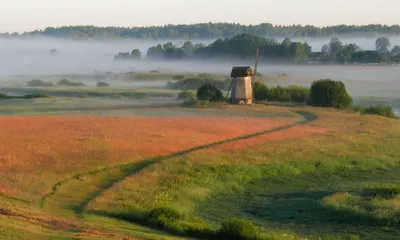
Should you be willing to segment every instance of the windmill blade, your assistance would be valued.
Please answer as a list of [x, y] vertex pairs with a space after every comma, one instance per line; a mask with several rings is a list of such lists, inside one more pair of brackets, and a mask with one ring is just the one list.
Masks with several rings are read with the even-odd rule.
[[232, 88], [233, 83], [234, 79], [232, 78], [229, 88], [227, 94], [225, 98], [227, 100]]
[[257, 70], [259, 58], [259, 49], [257, 49], [256, 52], [256, 58], [254, 70], [252, 82], [252, 86], [254, 86], [255, 81], [257, 73]]

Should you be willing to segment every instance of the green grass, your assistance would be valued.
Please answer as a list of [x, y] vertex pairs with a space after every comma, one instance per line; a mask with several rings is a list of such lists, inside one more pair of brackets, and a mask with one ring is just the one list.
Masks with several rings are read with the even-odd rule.
[[[36, 216], [23, 229], [25, 218], [17, 219], [0, 214], [0, 235], [11, 235], [18, 239], [23, 239], [28, 234], [39, 239], [72, 239], [79, 235], [83, 239], [101, 239], [100, 235], [106, 239], [110, 235], [121, 240], [124, 234], [145, 239], [174, 239], [165, 232], [178, 236], [211, 239], [396, 239], [399, 235], [400, 154], [398, 148], [400, 141], [400, 126], [397, 120], [327, 109], [315, 109], [308, 107], [288, 108], [301, 113], [304, 118], [313, 121], [299, 127], [325, 128], [329, 131], [317, 135], [277, 141], [269, 141], [261, 137], [294, 127], [289, 126], [193, 148], [175, 154], [144, 160], [140, 163], [130, 163], [78, 174], [54, 183], [52, 191], [43, 196], [40, 206], [0, 196], [2, 207], [17, 212], [24, 212], [26, 216]], [[78, 225], [74, 228], [55, 229], [41, 224], [43, 218], [67, 221]], [[236, 148], [235, 143], [250, 141], [245, 149]], [[261, 106], [259, 111], [267, 111], [268, 107]], [[230, 150], [224, 150], [223, 146], [231, 146]], [[314, 114], [320, 115], [318, 120]]]
[[[45, 94], [56, 97], [79, 97], [83, 95], [90, 97], [111, 97], [116, 94], [126, 98], [140, 99], [146, 97], [157, 97], [172, 98], [176, 97], [179, 92], [178, 90], [157, 89], [145, 88], [109, 88], [87, 87], [52, 87], [44, 88], [36, 87], [38, 88], [20, 87], [4, 87], [0, 88], [0, 92], [11, 92], [16, 93], [20, 95], [25, 95], [39, 93]], [[0, 95], [0, 99], [3, 97]]]

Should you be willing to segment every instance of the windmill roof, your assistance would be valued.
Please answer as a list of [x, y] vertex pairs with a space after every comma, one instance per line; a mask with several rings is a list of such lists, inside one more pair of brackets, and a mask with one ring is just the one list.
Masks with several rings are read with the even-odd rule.
[[252, 68], [248, 66], [244, 67], [233, 67], [231, 73], [231, 77], [235, 78], [238, 77], [243, 77], [252, 76], [253, 74]]

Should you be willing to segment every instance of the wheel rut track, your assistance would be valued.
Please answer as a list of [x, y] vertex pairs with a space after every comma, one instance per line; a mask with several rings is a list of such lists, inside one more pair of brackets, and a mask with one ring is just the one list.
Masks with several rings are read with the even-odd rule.
[[243, 140], [271, 133], [277, 132], [313, 122], [319, 118], [317, 115], [306, 111], [294, 111], [297, 115], [301, 116], [304, 120], [272, 129], [262, 131], [250, 134], [228, 139], [223, 140], [199, 146], [191, 148], [178, 152], [169, 155], [157, 157], [138, 162], [119, 165], [78, 174], [58, 182], [53, 185], [51, 192], [41, 198], [40, 205], [44, 208], [46, 203], [57, 194], [62, 187], [71, 181], [78, 180], [83, 176], [101, 174], [113, 170], [118, 170], [121, 172], [114, 177], [105, 177], [106, 182], [99, 185], [99, 189], [89, 193], [85, 197], [79, 204], [66, 210], [71, 210], [81, 217], [90, 202], [102, 194], [108, 189], [130, 176], [131, 176], [156, 163], [177, 157], [183, 156], [192, 152], [240, 140]]

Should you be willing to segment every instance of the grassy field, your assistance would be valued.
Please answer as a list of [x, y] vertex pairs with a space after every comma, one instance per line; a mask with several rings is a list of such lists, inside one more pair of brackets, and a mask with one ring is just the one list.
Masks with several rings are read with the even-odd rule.
[[[354, 112], [304, 107], [265, 106], [265, 105], [194, 109], [174, 107], [141, 108], [131, 105], [127, 108], [113, 109], [112, 104], [98, 103], [86, 98], [81, 111], [71, 111], [79, 100], [52, 99], [48, 100], [11, 100], [0, 107], [0, 112], [7, 114], [4, 110], [23, 109], [17, 115], [23, 115], [25, 109], [40, 116], [0, 116], [0, 238], [5, 239], [158, 239], [221, 238], [223, 229], [233, 224], [228, 219], [251, 220], [257, 231], [257, 239], [396, 239], [399, 235], [400, 173], [400, 121], [382, 117], [361, 115]], [[254, 229], [241, 222], [236, 229]]]

